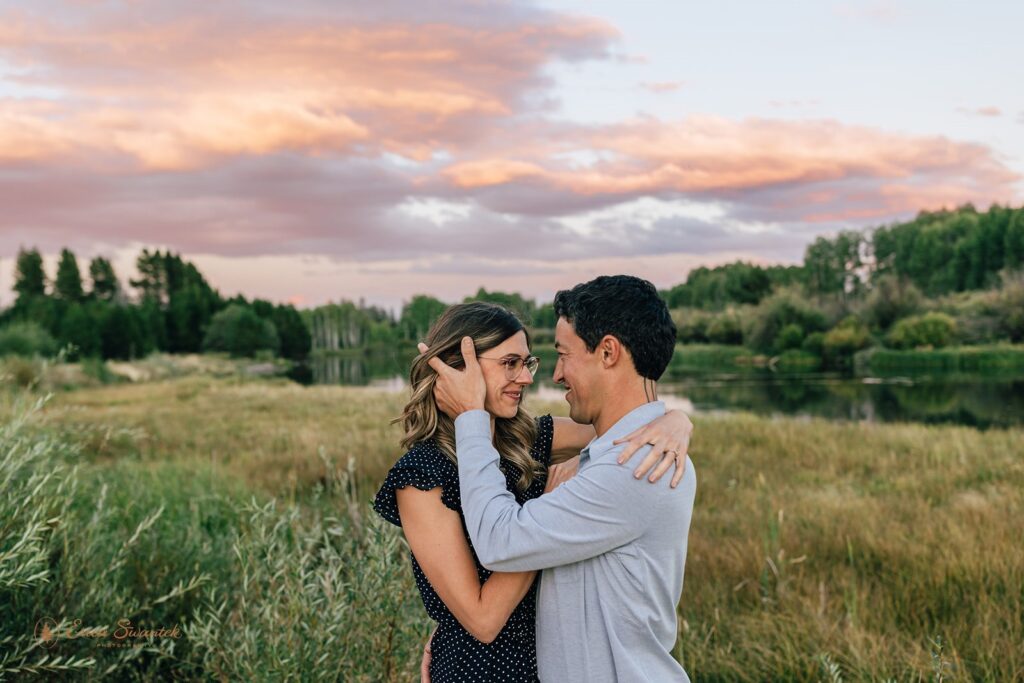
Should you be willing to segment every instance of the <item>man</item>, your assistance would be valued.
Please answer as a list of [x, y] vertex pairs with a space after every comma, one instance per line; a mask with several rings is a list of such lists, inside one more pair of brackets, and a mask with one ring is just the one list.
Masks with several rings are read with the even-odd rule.
[[651, 487], [616, 462], [623, 447], [612, 443], [665, 413], [664, 404], [656, 400], [656, 382], [670, 362], [675, 342], [675, 328], [666, 306], [651, 283], [631, 276], [604, 276], [560, 293], [555, 297], [557, 362], [553, 379], [564, 386], [573, 421], [595, 426], [597, 437], [582, 451], [578, 473], [552, 492], [520, 506], [507, 488], [492, 441], [489, 415], [483, 411], [483, 380], [471, 343], [463, 342], [466, 371], [457, 371], [439, 361], [431, 364], [439, 374], [436, 394], [443, 409], [457, 417], [455, 424], [462, 505], [468, 531], [481, 564], [494, 571], [543, 570], [538, 600], [537, 637], [539, 675], [542, 681], [594, 683], [604, 681], [689, 681], [685, 671], [670, 654], [676, 638], [676, 608], [681, 595], [689, 528], [696, 487], [693, 465], [687, 457], [685, 476], [678, 489], [672, 490], [665, 481]]

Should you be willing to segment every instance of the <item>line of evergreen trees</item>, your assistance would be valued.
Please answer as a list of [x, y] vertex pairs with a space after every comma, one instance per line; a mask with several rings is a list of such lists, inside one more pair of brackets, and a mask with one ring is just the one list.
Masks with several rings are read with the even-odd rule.
[[138, 295], [131, 298], [123, 288], [109, 260], [100, 256], [89, 261], [88, 281], [83, 280], [76, 257], [68, 248], [62, 250], [53, 280], [48, 279], [39, 250], [21, 248], [15, 261], [14, 304], [0, 314], [0, 352], [34, 347], [42, 353], [57, 347], [70, 347], [72, 358], [132, 359], [154, 352], [189, 353], [204, 351], [225, 351], [235, 355], [252, 355], [261, 351], [301, 360], [310, 352], [311, 340], [301, 316], [294, 307], [261, 300], [248, 301], [241, 295], [226, 300], [209, 284], [194, 265], [171, 252], [143, 250], [136, 260], [137, 277], [128, 281]]

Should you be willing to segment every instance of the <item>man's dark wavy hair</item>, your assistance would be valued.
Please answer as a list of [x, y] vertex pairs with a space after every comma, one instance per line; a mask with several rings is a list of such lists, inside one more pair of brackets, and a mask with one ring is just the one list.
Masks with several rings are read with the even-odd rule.
[[554, 298], [555, 316], [566, 318], [591, 354], [605, 335], [615, 336], [629, 352], [638, 374], [647, 379], [657, 380], [667, 367], [674, 350], [676, 338], [676, 328], [665, 303], [659, 296], [653, 284], [640, 278], [624, 275], [598, 277], [568, 290], [559, 291]]

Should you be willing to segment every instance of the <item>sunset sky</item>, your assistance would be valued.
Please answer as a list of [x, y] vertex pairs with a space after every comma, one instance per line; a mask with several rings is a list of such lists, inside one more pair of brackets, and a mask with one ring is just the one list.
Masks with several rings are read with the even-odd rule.
[[454, 301], [483, 285], [545, 299], [559, 289], [602, 273], [633, 272], [666, 287], [683, 280], [689, 268], [741, 259], [796, 264], [814, 236], [911, 217], [920, 209], [1024, 202], [1024, 2], [829, 2], [555, 1], [542, 3], [302, 0], [0, 1], [0, 304], [10, 304], [13, 260], [19, 246], [37, 246], [46, 256], [51, 276], [61, 246], [77, 252], [82, 270], [97, 253], [111, 258], [123, 282], [134, 273], [134, 258], [143, 246], [171, 248], [194, 262], [222, 294], [256, 296], [308, 306], [346, 297], [394, 307], [420, 291]]

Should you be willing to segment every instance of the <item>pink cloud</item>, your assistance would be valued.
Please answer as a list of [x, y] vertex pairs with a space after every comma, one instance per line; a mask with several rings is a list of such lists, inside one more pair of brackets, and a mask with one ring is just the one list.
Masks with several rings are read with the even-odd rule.
[[[869, 192], [878, 200], [870, 215], [883, 216], [908, 210], [907, 201], [933, 202], [944, 195], [946, 202], [973, 201], [1007, 201], [1016, 196], [1013, 186], [1020, 178], [983, 146], [936, 137], [902, 135], [833, 121], [732, 120], [708, 116], [693, 116], [675, 123], [648, 118], [612, 126], [580, 128], [554, 142], [546, 154], [499, 156], [457, 162], [445, 169], [445, 177], [459, 187], [477, 189], [516, 184], [551, 187], [555, 191], [587, 196], [607, 195], [616, 197], [671, 193], [699, 196], [723, 196], [743, 202], [743, 195], [796, 185], [811, 188], [818, 184], [867, 181], [871, 188], [858, 187], [858, 192]], [[605, 158], [584, 169], [567, 167], [554, 153], [569, 149], [605, 152]], [[895, 187], [903, 187], [904, 201], [895, 205], [891, 198]], [[864, 209], [851, 209], [848, 218], [864, 217]], [[814, 200], [815, 194], [804, 193], [800, 201]], [[834, 198], [841, 188], [832, 187], [829, 196]]]
[[610, 26], [595, 20], [544, 15], [502, 26], [472, 26], [438, 23], [320, 21], [261, 17], [257, 14], [181, 16], [162, 22], [128, 12], [116, 22], [85, 15], [82, 22], [60, 22], [42, 12], [38, 15], [8, 14], [0, 20], [0, 58], [29, 67], [17, 80], [27, 85], [52, 87], [63, 93], [50, 112], [21, 107], [0, 119], [5, 128], [26, 129], [32, 157], [50, 154], [72, 141], [83, 153], [118, 152], [149, 168], [178, 169], [213, 163], [224, 156], [292, 151], [319, 154], [394, 152], [423, 160], [437, 150], [460, 147], [483, 133], [491, 122], [515, 111], [525, 93], [546, 83], [540, 69], [551, 60], [602, 57], [616, 34]]

